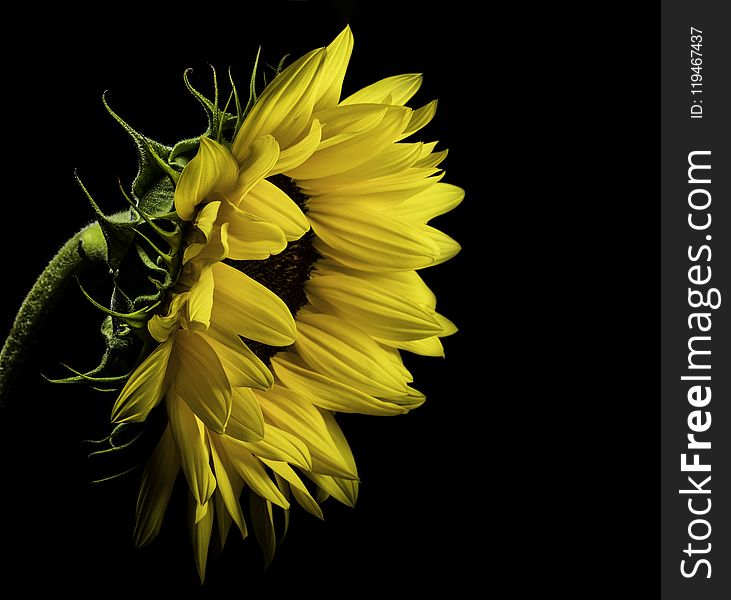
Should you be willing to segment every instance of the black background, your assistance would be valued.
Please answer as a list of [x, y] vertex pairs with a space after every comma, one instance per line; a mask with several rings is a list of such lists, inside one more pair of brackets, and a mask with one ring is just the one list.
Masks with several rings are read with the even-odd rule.
[[[662, 402], [661, 411], [661, 561], [662, 597], [668, 600], [683, 599], [714, 600], [727, 598], [731, 589], [731, 522], [729, 510], [731, 491], [731, 456], [728, 431], [730, 418], [728, 365], [731, 358], [731, 343], [728, 306], [731, 296], [731, 279], [728, 266], [731, 246], [727, 232], [731, 223], [729, 204], [731, 192], [729, 135], [731, 131], [731, 87], [728, 76], [731, 54], [728, 32], [729, 5], [717, 2], [685, 3], [666, 4], [662, 16], [662, 73], [661, 132], [662, 222], [661, 383]], [[692, 540], [688, 533], [689, 523], [696, 517], [688, 511], [688, 495], [680, 495], [677, 490], [690, 488], [689, 474], [697, 481], [705, 479], [680, 471], [680, 453], [693, 454], [688, 448], [688, 415], [693, 409], [686, 399], [692, 382], [682, 382], [679, 377], [692, 373], [688, 368], [688, 338], [700, 334], [688, 327], [688, 315], [698, 310], [689, 307], [688, 289], [699, 287], [689, 283], [688, 247], [696, 249], [706, 241], [706, 234], [712, 235], [712, 282], [700, 289], [719, 288], [723, 303], [713, 314], [711, 349], [712, 425], [706, 434], [712, 445], [711, 450], [701, 455], [701, 461], [711, 461], [712, 479], [705, 489], [711, 489], [712, 507], [707, 517], [713, 529], [705, 542]], [[688, 153], [695, 150], [711, 150], [712, 224], [708, 231], [694, 232], [688, 225], [688, 194], [699, 185], [688, 184]], [[690, 26], [703, 30], [703, 119], [690, 119]], [[711, 543], [712, 578], [706, 579], [706, 569], [701, 565], [696, 576], [687, 580], [680, 573], [680, 561], [686, 559], [685, 570], [691, 572], [700, 554], [689, 557], [683, 552], [691, 542], [694, 549], [706, 549], [706, 541]], [[695, 495], [694, 508], [702, 507], [703, 503]], [[694, 535], [703, 534], [697, 524]]]
[[[198, 584], [182, 510], [173, 503], [160, 536], [148, 549], [135, 550], [131, 541], [139, 473], [105, 484], [89, 484], [98, 473], [80, 440], [104, 436], [113, 396], [49, 384], [38, 375], [61, 376], [60, 362], [90, 369], [100, 353], [99, 315], [73, 286], [39, 341], [39, 352], [13, 391], [12, 404], [0, 421], [0, 515], [5, 558], [0, 563], [1, 586], [22, 585], [27, 592], [71, 591], [79, 597], [150, 590], [185, 593], [324, 590], [326, 598], [347, 590], [422, 591], [447, 582], [458, 596], [471, 579], [486, 577], [484, 553], [468, 546], [475, 538], [489, 544], [483, 529], [493, 518], [485, 504], [492, 446], [489, 404], [496, 401], [490, 355], [495, 343], [489, 335], [499, 311], [484, 319], [488, 291], [480, 285], [494, 281], [491, 238], [496, 226], [483, 221], [497, 200], [490, 192], [495, 180], [488, 161], [488, 123], [495, 118], [485, 111], [492, 92], [477, 83], [479, 77], [490, 82], [492, 69], [481, 61], [492, 50], [482, 22], [460, 8], [443, 8], [438, 14], [421, 4], [299, 2], [270, 2], [256, 11], [246, 3], [156, 14], [130, 8], [84, 18], [69, 12], [45, 13], [16, 46], [5, 43], [5, 143], [3, 227], [5, 243], [0, 334], [5, 334], [26, 291], [58, 247], [92, 218], [72, 176], [75, 168], [104, 210], [111, 213], [123, 207], [115, 179], [130, 183], [137, 163], [130, 140], [104, 110], [100, 95], [108, 89], [110, 105], [140, 131], [167, 144], [203, 131], [205, 119], [196, 102], [183, 87], [182, 72], [192, 66], [192, 82], [205, 92], [210, 90], [209, 62], [223, 75], [230, 64], [237, 80], [245, 85], [259, 44], [264, 59], [274, 66], [286, 52], [296, 56], [330, 42], [349, 22], [356, 42], [344, 89], [346, 95], [384, 76], [423, 71], [424, 84], [411, 106], [439, 98], [437, 117], [418, 139], [440, 139], [440, 148], [450, 148], [445, 181], [465, 187], [467, 198], [459, 208], [433, 223], [463, 244], [460, 256], [423, 274], [439, 297], [438, 308], [462, 329], [444, 342], [447, 360], [413, 357], [407, 362], [428, 402], [421, 408], [404, 417], [346, 416], [340, 420], [356, 456], [362, 481], [360, 497], [355, 510], [327, 501], [323, 523], [295, 507], [289, 533], [266, 574], [254, 539], [242, 543], [233, 530], [223, 555], [210, 557], [206, 585]], [[500, 519], [512, 518], [507, 505]]]

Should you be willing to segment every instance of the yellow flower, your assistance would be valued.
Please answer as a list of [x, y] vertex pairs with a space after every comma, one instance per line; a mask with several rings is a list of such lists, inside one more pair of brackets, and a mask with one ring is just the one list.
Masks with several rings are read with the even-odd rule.
[[465, 195], [460, 188], [440, 182], [444, 174], [438, 167], [447, 151], [435, 151], [436, 143], [402, 142], [427, 124], [435, 114], [436, 101], [415, 110], [404, 106], [421, 86], [421, 74], [387, 77], [341, 100], [341, 87], [354, 44], [348, 27], [329, 46], [307, 53], [277, 75], [253, 105], [230, 144], [203, 137], [197, 154], [185, 167], [175, 188], [175, 210], [187, 225], [180, 277], [163, 312], [149, 320], [148, 331], [159, 344], [134, 371], [113, 408], [114, 422], [142, 421], [157, 404], [164, 402], [170, 422], [145, 470], [138, 501], [136, 543], [143, 546], [158, 534], [177, 474], [183, 470], [191, 492], [190, 522], [197, 567], [202, 581], [215, 520], [222, 543], [233, 522], [245, 537], [248, 532], [239, 497], [248, 488], [251, 522], [269, 563], [275, 547], [273, 506], [289, 511], [292, 500], [322, 519], [319, 502], [329, 496], [353, 506], [358, 494], [358, 474], [351, 450], [333, 415], [338, 412], [389, 415], [403, 414], [423, 403], [425, 396], [410, 386], [413, 379], [401, 360], [400, 350], [431, 356], [444, 356], [440, 338], [456, 332], [455, 325], [436, 311], [436, 298], [416, 271], [448, 260], [460, 250], [455, 241], [426, 223], [457, 206]]

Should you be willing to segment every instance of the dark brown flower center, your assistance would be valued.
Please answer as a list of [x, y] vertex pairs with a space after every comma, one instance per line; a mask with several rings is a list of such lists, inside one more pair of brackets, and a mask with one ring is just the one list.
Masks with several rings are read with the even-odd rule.
[[[239, 261], [227, 259], [223, 262], [232, 266], [266, 287], [282, 299], [294, 317], [307, 300], [304, 290], [305, 284], [315, 263], [320, 257], [312, 246], [313, 232], [309, 231], [298, 240], [289, 243], [282, 252], [265, 260], [255, 260]], [[308, 197], [299, 190], [294, 181], [282, 174], [269, 177], [269, 181], [281, 189], [306, 213], [306, 202]], [[244, 340], [251, 349], [264, 363], [269, 364], [271, 357], [285, 348], [269, 346], [252, 340]]]

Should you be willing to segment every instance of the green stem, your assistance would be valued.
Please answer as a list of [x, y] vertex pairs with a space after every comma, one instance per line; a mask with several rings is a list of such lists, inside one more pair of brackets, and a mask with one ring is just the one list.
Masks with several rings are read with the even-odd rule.
[[0, 354], [0, 413], [4, 407], [11, 385], [25, 361], [32, 342], [69, 280], [75, 275], [79, 275], [92, 266], [106, 261], [107, 247], [101, 228], [98, 223], [94, 222], [83, 229], [65, 243], [38, 278], [23, 302]]

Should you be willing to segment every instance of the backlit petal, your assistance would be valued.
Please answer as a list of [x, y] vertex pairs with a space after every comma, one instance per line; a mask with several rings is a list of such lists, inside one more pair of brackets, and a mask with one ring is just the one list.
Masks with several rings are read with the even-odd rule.
[[231, 386], [225, 371], [218, 356], [206, 339], [205, 336], [180, 330], [175, 337], [175, 354], [177, 366], [175, 372], [175, 390], [195, 414], [207, 427], [219, 433], [223, 433], [231, 408]]
[[340, 502], [351, 507], [355, 506], [357, 499], [359, 486], [357, 480], [350, 480], [313, 473], [305, 472], [304, 474], [329, 495]]
[[201, 584], [204, 582], [208, 555], [208, 551], [212, 530], [214, 518], [214, 509], [212, 505], [207, 505], [202, 511], [200, 507], [192, 507], [196, 514], [200, 513], [200, 516], [195, 518], [191, 526], [191, 537], [194, 550], [195, 564], [200, 578]]
[[301, 480], [290, 466], [285, 462], [273, 461], [266, 459], [261, 460], [278, 475], [284, 479], [290, 484], [292, 493], [299, 504], [309, 513], [323, 520], [323, 513], [318, 503], [312, 496]]
[[234, 388], [232, 399], [232, 408], [230, 417], [226, 427], [225, 435], [241, 441], [248, 442], [259, 441], [263, 439], [265, 432], [265, 428], [264, 419], [260, 405], [253, 391], [249, 388]]
[[461, 203], [465, 194], [464, 190], [454, 185], [443, 183], [439, 183], [426, 190], [407, 199], [390, 209], [389, 214], [396, 217], [407, 219], [412, 222], [425, 223], [437, 216], [452, 210]]
[[180, 462], [175, 444], [168, 424], [155, 450], [146, 465], [137, 501], [135, 536], [135, 545], [140, 548], [152, 541], [159, 532], [180, 467]]
[[361, 89], [342, 101], [341, 104], [345, 105], [365, 103], [384, 103], [388, 101], [395, 105], [404, 105], [418, 90], [422, 84], [423, 78], [421, 74], [404, 74], [385, 78]]
[[239, 502], [239, 497], [242, 485], [238, 483], [241, 479], [237, 472], [229, 462], [220, 440], [216, 434], [210, 434], [209, 437], [211, 443], [210, 448], [217, 481], [217, 492], [221, 497], [227, 510], [239, 528], [245, 538], [247, 534], [247, 529], [243, 514]]
[[260, 440], [240, 443], [243, 446], [259, 457], [280, 461], [285, 461], [307, 470], [312, 467], [311, 458], [307, 446], [298, 436], [278, 428], [270, 424], [266, 424], [264, 432], [264, 437]]
[[265, 567], [269, 566], [273, 559], [276, 548], [276, 536], [271, 502], [262, 498], [255, 494], [250, 494], [250, 510], [252, 522], [257, 541], [263, 553]]
[[433, 336], [424, 339], [408, 341], [384, 341], [384, 343], [391, 345], [395, 348], [406, 350], [419, 355], [435, 357], [444, 357], [445, 355], [443, 346], [438, 336]]
[[144, 421], [149, 413], [161, 400], [166, 390], [168, 365], [173, 347], [173, 337], [159, 345], [152, 352], [134, 371], [123, 388], [112, 409], [112, 421], [116, 423], [135, 422]]
[[334, 415], [327, 411], [320, 410], [329, 432], [335, 444], [343, 459], [348, 465], [351, 471], [357, 474], [357, 470], [354, 457], [347, 440], [336, 420]]
[[409, 122], [398, 139], [403, 139], [415, 133], [427, 125], [432, 120], [436, 113], [438, 101], [434, 100], [421, 108], [415, 110], [411, 113]]
[[216, 487], [216, 480], [209, 464], [210, 460], [207, 442], [205, 436], [205, 428], [188, 406], [177, 394], [170, 394], [174, 397], [167, 399], [167, 407], [170, 420], [170, 429], [177, 448], [182, 468], [192, 493], [198, 504], [205, 505], [212, 495]]
[[222, 438], [224, 450], [231, 464], [241, 476], [254, 493], [286, 509], [290, 508], [289, 503], [265, 471], [261, 463], [243, 443], [229, 438]]

